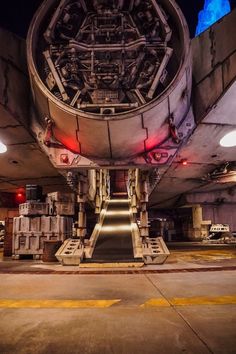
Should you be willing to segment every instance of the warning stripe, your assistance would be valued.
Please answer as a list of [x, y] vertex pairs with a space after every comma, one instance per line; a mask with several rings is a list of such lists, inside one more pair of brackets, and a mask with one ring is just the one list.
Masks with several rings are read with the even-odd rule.
[[236, 304], [236, 295], [231, 295], [233, 296], [220, 296], [210, 297], [206, 296], [198, 297], [176, 298], [165, 299], [161, 298], [156, 298], [150, 299], [140, 306], [143, 308], [163, 307], [178, 306], [186, 306], [207, 305], [223, 305]]
[[0, 308], [106, 308], [110, 307], [115, 304], [120, 302], [121, 300], [117, 299], [111, 300], [36, 300], [38, 299], [32, 300], [25, 299], [20, 300], [6, 299], [0, 299]]
[[[127, 302], [123, 304], [121, 299], [117, 299], [89, 300], [51, 300], [43, 299], [45, 300], [29, 299], [0, 299], [0, 308], [108, 308], [114, 305], [118, 305], [120, 307], [127, 307]], [[206, 296], [198, 297], [172, 298], [167, 299], [163, 298], [154, 298], [150, 299], [141, 305], [135, 305], [129, 304], [128, 306], [133, 306], [145, 309], [150, 308], [169, 307], [188, 306], [209, 305], [207, 306], [216, 305], [229, 305], [236, 304], [236, 295], [227, 295], [225, 296], [215, 296], [210, 297]]]

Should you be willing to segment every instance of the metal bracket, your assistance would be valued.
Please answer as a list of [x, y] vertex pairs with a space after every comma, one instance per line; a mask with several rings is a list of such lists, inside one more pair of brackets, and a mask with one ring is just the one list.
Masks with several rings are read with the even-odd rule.
[[173, 116], [170, 116], [169, 118], [169, 122], [170, 134], [173, 141], [177, 144], [179, 144], [181, 141], [181, 139], [178, 132], [177, 128], [174, 123], [174, 119]]
[[53, 120], [47, 117], [45, 119], [47, 125], [46, 126], [45, 135], [43, 141], [44, 145], [48, 147], [61, 148], [66, 148], [63, 145], [58, 142], [55, 141], [55, 138], [53, 142], [54, 135], [53, 132], [53, 127], [55, 124]]

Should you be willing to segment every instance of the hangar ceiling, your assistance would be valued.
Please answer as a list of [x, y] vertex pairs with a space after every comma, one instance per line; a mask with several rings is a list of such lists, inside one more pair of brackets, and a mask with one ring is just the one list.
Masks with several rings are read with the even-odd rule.
[[[222, 183], [211, 182], [205, 178], [208, 174], [227, 162], [236, 162], [236, 148], [224, 148], [219, 145], [219, 141], [226, 133], [236, 129], [236, 81], [236, 46], [235, 39], [236, 9], [227, 16], [199, 36], [192, 40], [194, 85], [192, 98], [194, 114], [197, 126], [187, 144], [183, 146], [170, 167], [161, 169], [160, 173], [162, 177], [160, 182], [150, 197], [150, 206], [163, 208], [177, 205], [182, 195], [186, 193], [201, 192], [209, 192], [223, 189], [236, 188], [236, 182]], [[9, 32], [0, 29], [0, 70], [2, 79], [0, 83], [0, 138], [8, 147], [7, 153], [0, 155], [0, 191], [12, 192], [28, 183], [38, 183], [44, 187], [45, 192], [56, 190], [67, 189], [64, 178], [53, 168], [45, 154], [40, 150], [31, 132], [29, 125], [30, 109], [30, 95], [25, 53], [25, 42]], [[181, 161], [187, 158], [188, 166], [183, 166]]]

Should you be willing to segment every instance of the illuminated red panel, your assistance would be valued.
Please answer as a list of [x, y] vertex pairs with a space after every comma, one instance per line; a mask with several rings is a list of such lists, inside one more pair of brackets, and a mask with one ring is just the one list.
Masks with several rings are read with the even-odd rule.
[[15, 200], [17, 204], [20, 204], [25, 203], [26, 199], [25, 190], [23, 189], [19, 189], [16, 194], [15, 196]]

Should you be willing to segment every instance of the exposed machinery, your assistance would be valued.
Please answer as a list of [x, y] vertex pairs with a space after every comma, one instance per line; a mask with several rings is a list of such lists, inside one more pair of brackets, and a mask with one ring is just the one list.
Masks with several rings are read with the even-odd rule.
[[129, 169], [127, 187], [133, 214], [140, 210], [140, 236], [149, 252], [147, 203], [149, 194], [166, 168], [172, 161], [180, 147], [186, 140], [194, 128], [194, 120], [190, 103], [192, 81], [190, 43], [187, 25], [179, 8], [173, 0], [132, 0], [128, 2], [121, 0], [45, 0], [33, 19], [28, 35], [27, 42], [28, 63], [35, 109], [35, 118], [32, 123], [32, 128], [42, 148], [49, 157], [54, 166], [67, 176], [68, 183], [78, 195], [79, 211], [78, 236], [83, 238], [86, 233], [86, 219], [84, 205], [88, 200], [94, 204], [95, 211], [99, 214], [109, 196], [109, 169]]
[[32, 22], [27, 39], [28, 62], [34, 102], [37, 110], [38, 129], [34, 123], [32, 127], [55, 166], [60, 169], [69, 168], [104, 166], [160, 166], [170, 163], [184, 139], [192, 132], [194, 121], [190, 107], [191, 85], [191, 67], [190, 42], [186, 23], [180, 10], [174, 1], [166, 0], [158, 1], [154, 0], [138, 1], [98, 1], [46, 0], [36, 14]]

